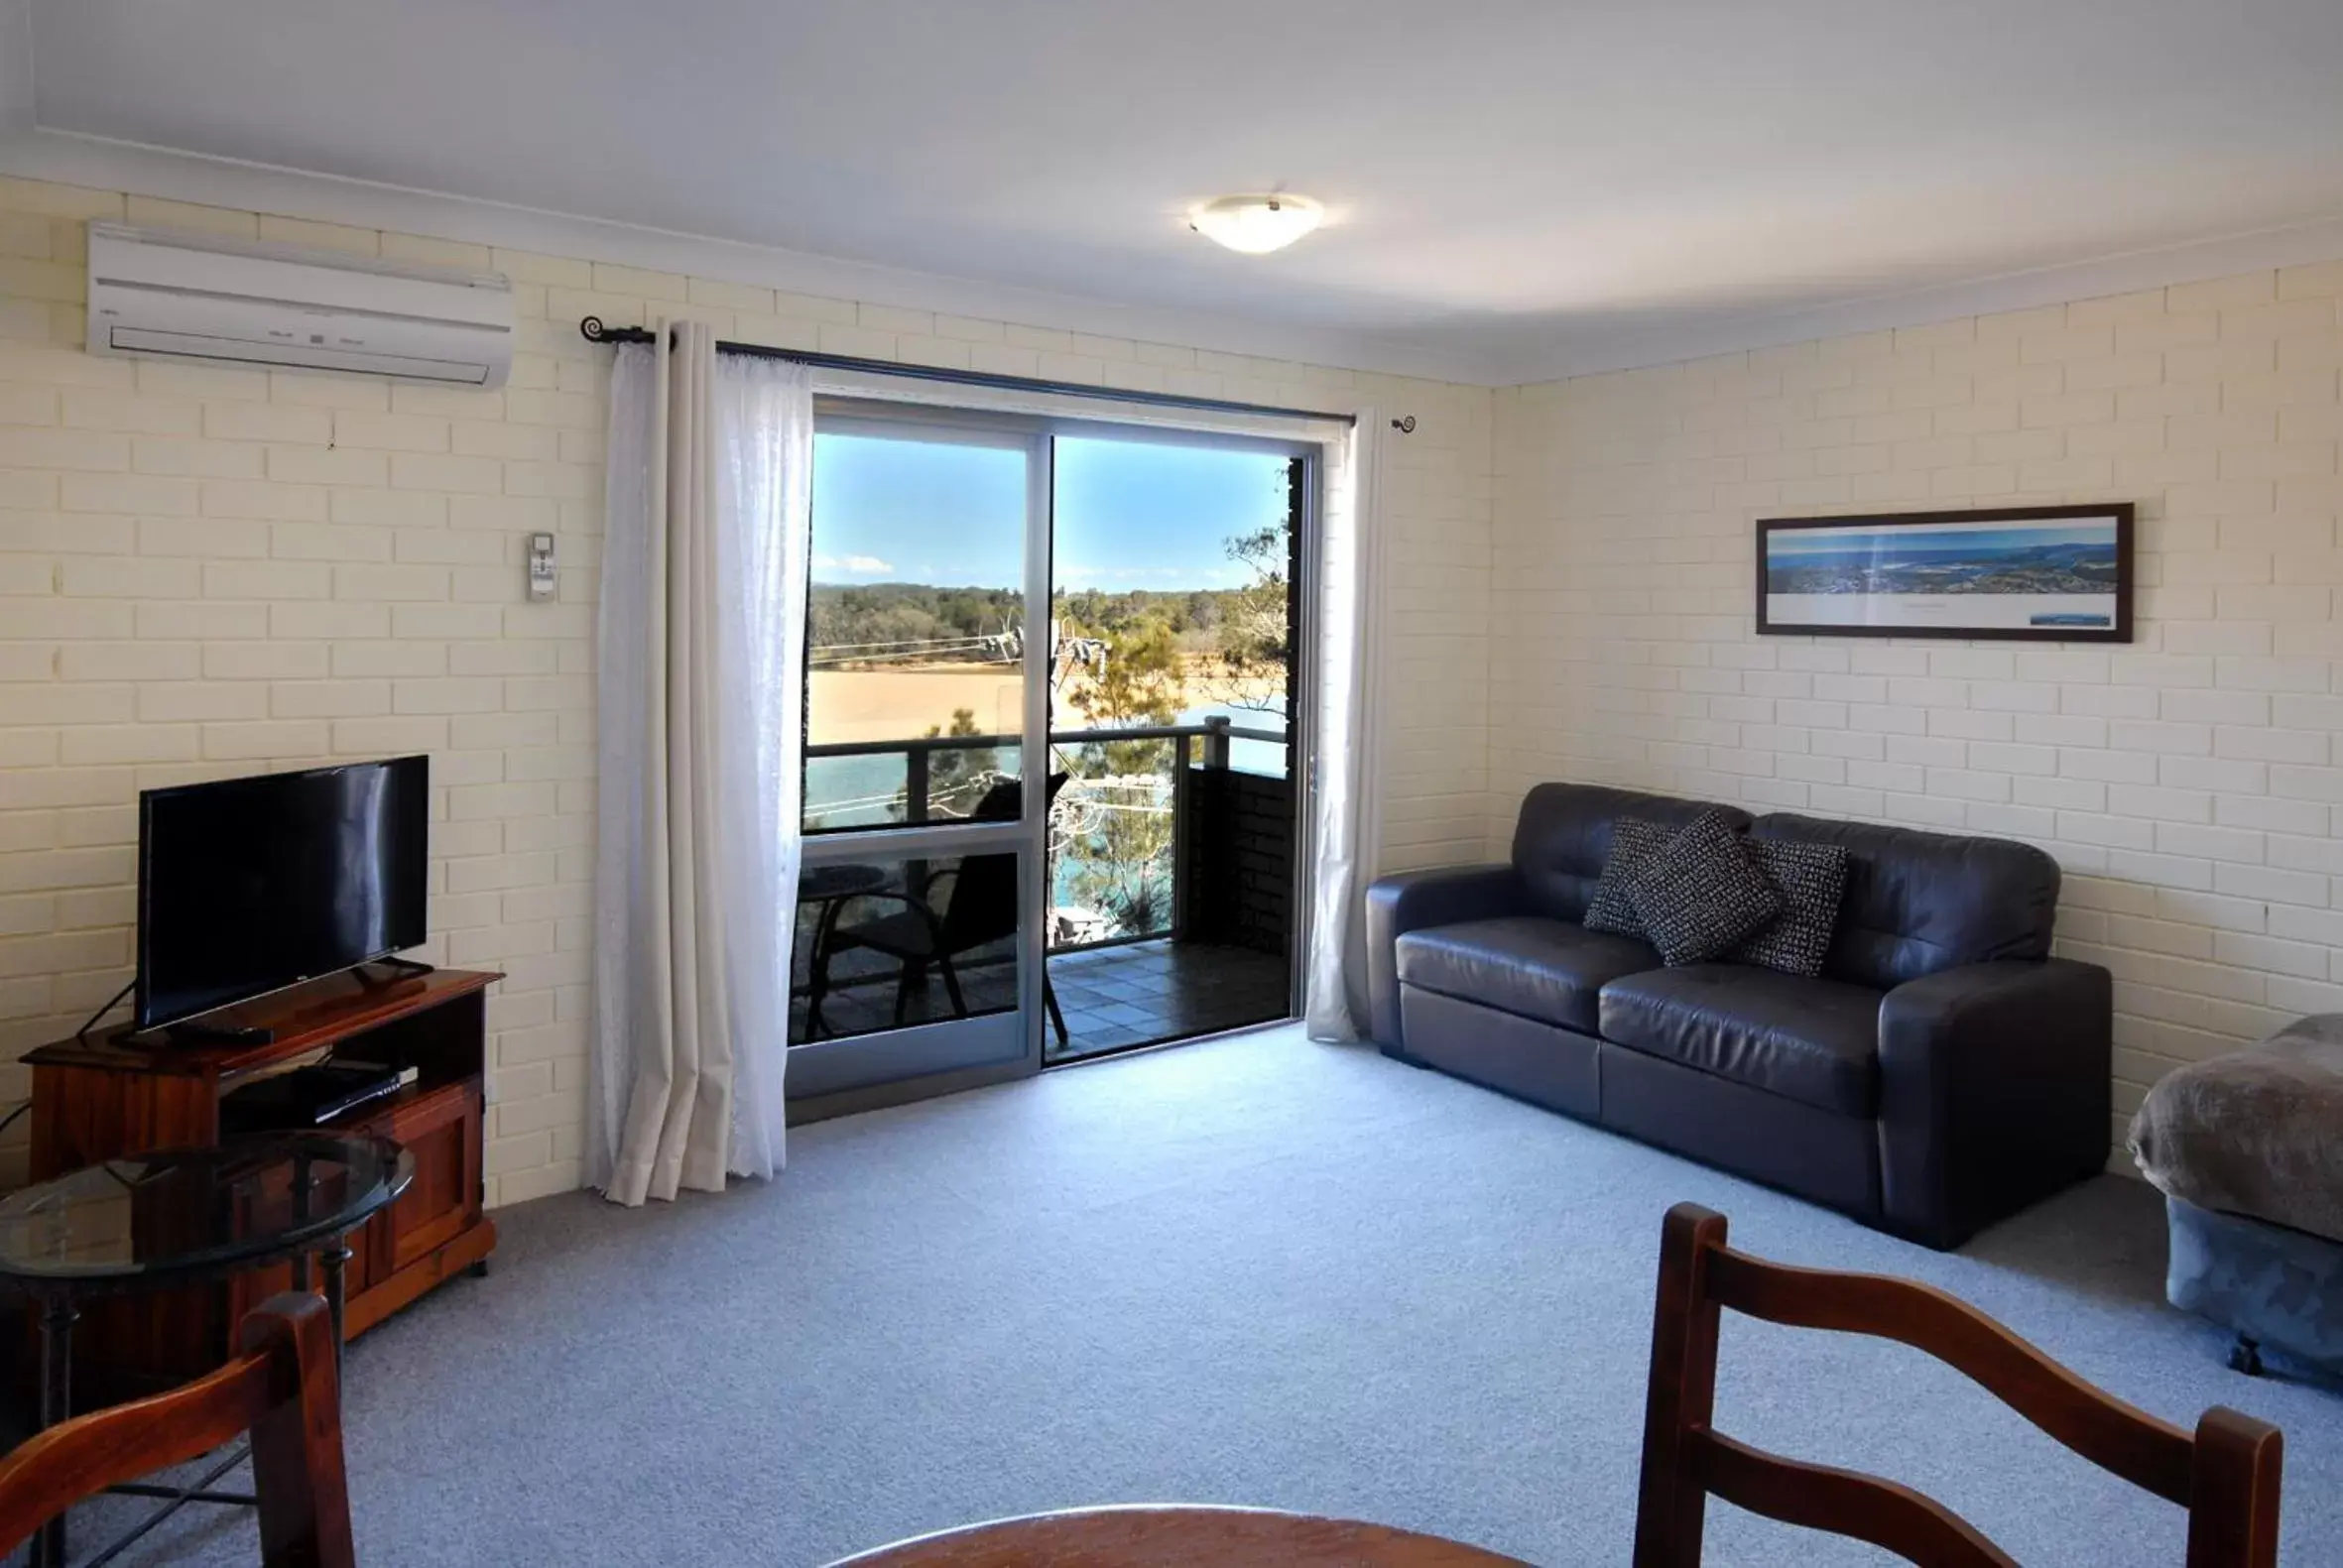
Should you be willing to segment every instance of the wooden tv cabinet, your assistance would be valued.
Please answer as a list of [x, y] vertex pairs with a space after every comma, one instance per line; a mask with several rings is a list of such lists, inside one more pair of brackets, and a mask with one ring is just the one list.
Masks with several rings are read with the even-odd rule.
[[[275, 1034], [270, 1042], [132, 1042], [127, 1025], [32, 1050], [31, 1176], [36, 1182], [108, 1158], [170, 1147], [204, 1146], [219, 1142], [221, 1096], [272, 1071], [337, 1054], [352, 1059], [419, 1068], [418, 1081], [327, 1124], [328, 1129], [387, 1135], [413, 1152], [417, 1174], [406, 1195], [349, 1239], [345, 1338], [354, 1337], [461, 1270], [484, 1271], [496, 1232], [483, 1210], [482, 1177], [486, 992], [499, 973], [451, 970], [394, 974], [369, 966], [298, 986], [206, 1017], [206, 1024], [265, 1026]], [[291, 1283], [290, 1265], [277, 1265], [224, 1281], [90, 1302], [75, 1338], [76, 1383], [86, 1374], [103, 1393], [121, 1394], [201, 1375], [228, 1358], [234, 1328], [249, 1308]]]

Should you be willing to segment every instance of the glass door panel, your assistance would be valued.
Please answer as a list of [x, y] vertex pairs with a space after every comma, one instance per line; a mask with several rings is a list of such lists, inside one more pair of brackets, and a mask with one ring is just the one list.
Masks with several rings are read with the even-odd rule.
[[1063, 1021], [1044, 1046], [1048, 1060], [1070, 1059], [1283, 1019], [1292, 1015], [1293, 899], [1298, 819], [1292, 765], [1295, 553], [1306, 509], [1307, 463], [1290, 447], [1262, 442], [1060, 433], [1053, 445], [1051, 768], [1070, 776], [1051, 812], [1048, 945], [1048, 986]]
[[926, 415], [816, 408], [807, 627], [802, 863], [793, 950], [790, 1091], [793, 1106], [864, 1090], [901, 1097], [925, 1090], [908, 1080], [1014, 1075], [1038, 1066], [1043, 800], [1027, 800], [1027, 736], [1043, 722], [1042, 663], [1028, 658], [1030, 612], [1044, 605], [1048, 445], [1035, 431]]
[[1024, 437], [984, 440], [926, 432], [883, 433], [851, 424], [817, 429], [812, 499], [803, 821], [808, 833], [967, 819], [1014, 820], [1003, 785], [1022, 778], [1026, 693], [1024, 646], [1030, 444]]
[[811, 864], [802, 871], [793, 957], [791, 1088], [798, 1097], [1022, 1057], [1028, 1049], [1022, 1012], [1029, 971], [1026, 910], [1033, 858], [1013, 848], [954, 854], [932, 852]]

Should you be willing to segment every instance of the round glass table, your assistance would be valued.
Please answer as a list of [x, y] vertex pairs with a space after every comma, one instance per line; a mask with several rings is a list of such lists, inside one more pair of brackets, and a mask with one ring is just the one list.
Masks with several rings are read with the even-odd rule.
[[[70, 1415], [71, 1335], [81, 1299], [229, 1275], [291, 1260], [296, 1289], [309, 1289], [309, 1259], [317, 1258], [338, 1355], [342, 1336], [347, 1236], [395, 1201], [414, 1180], [413, 1158], [398, 1143], [380, 1137], [293, 1132], [253, 1136], [211, 1147], [162, 1150], [108, 1159], [0, 1198], [0, 1276], [40, 1302], [41, 1358], [39, 1424], [43, 1429]], [[248, 1503], [250, 1499], [205, 1490], [244, 1456], [241, 1448], [191, 1488], [132, 1486], [117, 1490], [172, 1499], [171, 1508], [188, 1501]], [[35, 1539], [34, 1563], [62, 1563], [65, 1550], [62, 1514]]]

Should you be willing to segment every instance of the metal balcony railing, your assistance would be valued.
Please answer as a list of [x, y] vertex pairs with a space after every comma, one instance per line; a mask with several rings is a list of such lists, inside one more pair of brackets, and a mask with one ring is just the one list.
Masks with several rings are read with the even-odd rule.
[[[1195, 890], [1197, 813], [1192, 773], [1229, 771], [1231, 742], [1248, 740], [1287, 748], [1290, 739], [1282, 731], [1240, 726], [1223, 716], [1213, 716], [1196, 723], [1050, 731], [1047, 742], [1053, 751], [1088, 745], [1168, 742], [1170, 754], [1171, 872], [1172, 896], [1169, 923], [1148, 931], [1124, 931], [1108, 940], [1051, 943], [1052, 953], [1167, 936], [1176, 939], [1187, 933]], [[804, 748], [808, 765], [826, 759], [901, 756], [905, 763], [901, 789], [831, 801], [808, 800], [809, 817], [823, 812], [888, 810], [890, 822], [923, 823], [963, 819], [935, 814], [936, 760], [939, 754], [1000, 751], [1025, 746], [1025, 737], [1014, 734], [925, 736], [878, 741], [822, 743]], [[836, 831], [877, 824], [866, 823], [838, 824]], [[808, 767], [809, 787], [815, 775]]]

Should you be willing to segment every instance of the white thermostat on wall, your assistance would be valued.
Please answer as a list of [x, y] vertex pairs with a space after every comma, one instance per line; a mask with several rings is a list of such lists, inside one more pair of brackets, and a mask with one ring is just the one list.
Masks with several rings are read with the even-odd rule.
[[551, 533], [540, 532], [529, 535], [528, 559], [528, 594], [532, 601], [550, 600], [555, 596], [557, 584], [555, 550], [555, 536]]

